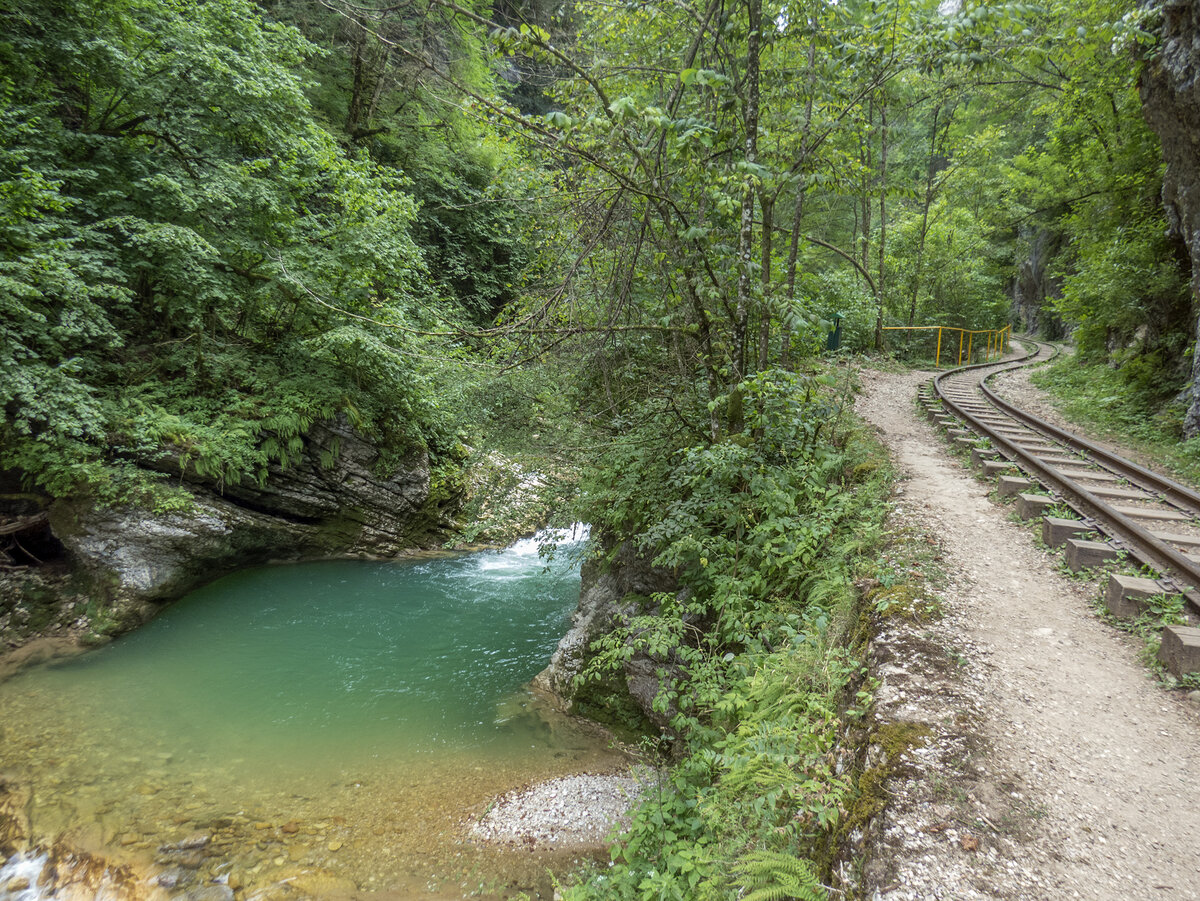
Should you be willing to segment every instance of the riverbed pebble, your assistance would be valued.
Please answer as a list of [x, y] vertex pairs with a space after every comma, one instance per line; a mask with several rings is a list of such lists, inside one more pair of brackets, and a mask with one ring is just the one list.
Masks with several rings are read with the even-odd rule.
[[646, 787], [653, 782], [653, 776], [648, 770], [614, 774], [581, 774], [566, 776], [502, 795], [470, 829], [472, 837], [488, 842], [520, 845], [526, 847], [582, 847], [602, 845], [615, 824], [621, 821]]

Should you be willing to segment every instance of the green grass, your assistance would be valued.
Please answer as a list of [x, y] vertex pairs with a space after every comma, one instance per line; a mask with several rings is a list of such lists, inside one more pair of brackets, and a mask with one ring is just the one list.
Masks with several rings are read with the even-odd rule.
[[1181, 440], [1182, 408], [1172, 401], [1164, 401], [1149, 390], [1130, 382], [1121, 372], [1102, 364], [1089, 366], [1069, 356], [1033, 374], [1033, 383], [1048, 393], [1054, 405], [1064, 417], [1103, 439], [1119, 443], [1141, 457], [1154, 468], [1163, 470], [1190, 485], [1200, 485], [1200, 438]]

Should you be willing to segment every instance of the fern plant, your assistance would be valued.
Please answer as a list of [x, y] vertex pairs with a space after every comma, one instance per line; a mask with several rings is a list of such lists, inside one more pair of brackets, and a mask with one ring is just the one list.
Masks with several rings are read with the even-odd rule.
[[801, 901], [827, 901], [827, 892], [818, 879], [810, 862], [804, 859], [780, 852], [764, 851], [754, 851], [743, 856], [739, 863], [739, 876], [737, 884], [746, 894], [741, 896], [742, 901], [785, 901], [792, 898]]

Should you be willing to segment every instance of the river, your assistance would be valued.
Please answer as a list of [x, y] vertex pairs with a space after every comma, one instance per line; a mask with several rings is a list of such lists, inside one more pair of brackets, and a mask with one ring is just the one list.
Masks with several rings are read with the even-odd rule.
[[[437, 556], [391, 562], [325, 562], [258, 568], [229, 575], [185, 597], [143, 628], [83, 656], [24, 671], [0, 686], [0, 759], [4, 775], [32, 791], [31, 834], [47, 848], [56, 840], [151, 876], [173, 896], [209, 884], [235, 889], [239, 898], [376, 896], [393, 898], [550, 897], [547, 870], [571, 866], [578, 853], [541, 855], [484, 847], [468, 839], [464, 826], [502, 792], [565, 773], [615, 770], [627, 761], [601, 734], [557, 714], [523, 687], [547, 662], [578, 598], [581, 534], [564, 536], [549, 562], [538, 556], [538, 541], [526, 540], [504, 551]], [[0, 896], [28, 901], [48, 896], [20, 876], [38, 863], [24, 858], [0, 871]]]

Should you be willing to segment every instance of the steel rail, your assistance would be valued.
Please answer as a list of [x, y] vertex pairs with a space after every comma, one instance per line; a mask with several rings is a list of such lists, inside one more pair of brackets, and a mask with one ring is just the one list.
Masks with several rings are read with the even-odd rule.
[[[1012, 440], [1000, 434], [947, 395], [942, 386], [943, 379], [970, 370], [998, 364], [978, 364], [947, 371], [934, 378], [934, 389], [940, 399], [949, 409], [998, 446], [1007, 458], [1017, 463], [1084, 517], [1090, 520], [1119, 547], [1139, 560], [1173, 579], [1195, 608], [1200, 610], [1200, 565], [1141, 526], [1062, 473], [1058, 468], [1039, 459]], [[1185, 504], [1175, 499], [1170, 502], [1193, 508], [1200, 507], [1200, 495], [1176, 483], [1025, 412], [1001, 400], [980, 381], [980, 389], [988, 401], [1028, 427], [1049, 432], [1051, 437], [1097, 458], [1103, 458], [1117, 469], [1125, 468], [1148, 483], [1157, 486], [1160, 494], [1188, 498]], [[1027, 364], [1040, 351], [1036, 350], [1016, 360], [1006, 362], [994, 374]]]
[[1141, 480], [1147, 484], [1138, 486], [1167, 496], [1170, 501], [1200, 515], [1200, 493], [1191, 489], [1104, 448], [1096, 443], [1061, 428], [1004, 400], [986, 384], [998, 372], [986, 376], [979, 387], [989, 401], [1011, 416], [1065, 444], [1090, 455], [1098, 462], [1132, 475], [1131, 481]]

